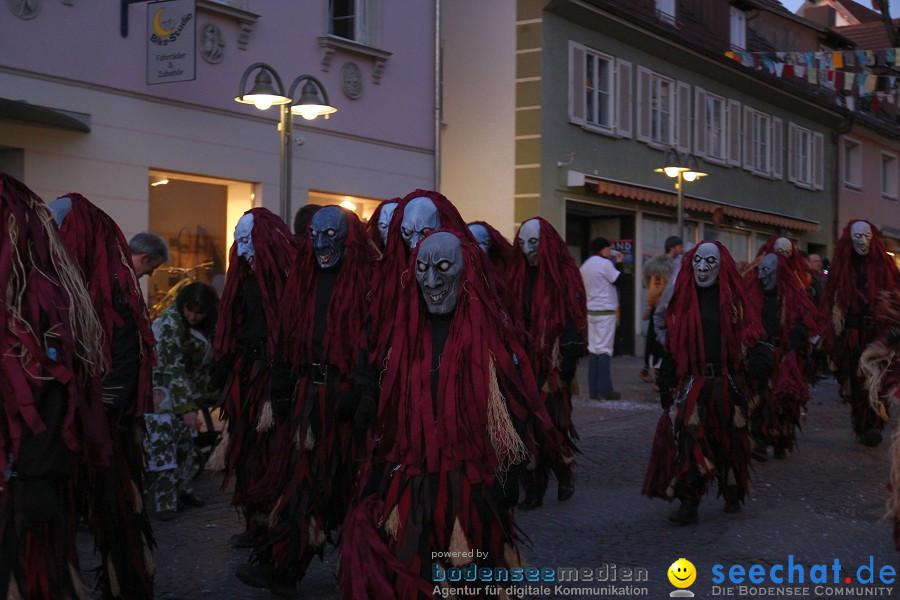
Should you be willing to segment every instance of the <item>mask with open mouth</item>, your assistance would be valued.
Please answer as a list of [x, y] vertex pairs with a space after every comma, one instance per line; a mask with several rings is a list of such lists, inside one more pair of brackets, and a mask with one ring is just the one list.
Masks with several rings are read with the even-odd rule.
[[693, 262], [692, 266], [696, 285], [703, 288], [710, 287], [716, 283], [718, 277], [721, 260], [719, 248], [714, 243], [708, 242], [703, 242], [697, 249], [693, 257]]
[[255, 250], [253, 242], [252, 233], [254, 222], [254, 217], [252, 213], [245, 213], [236, 224], [234, 234], [234, 239], [237, 244], [237, 252], [238, 256], [243, 258], [252, 266], [253, 259], [255, 255]]
[[314, 250], [317, 262], [320, 268], [327, 269], [334, 267], [339, 263], [343, 255], [345, 243], [348, 232], [348, 224], [344, 209], [335, 205], [323, 207], [314, 215], [311, 221], [309, 231], [309, 238]]
[[421, 196], [409, 201], [404, 208], [401, 226], [401, 236], [410, 250], [414, 249], [427, 233], [441, 228], [440, 218], [434, 202], [429, 197]]
[[429, 313], [442, 315], [451, 313], [457, 304], [463, 267], [463, 254], [459, 239], [450, 232], [437, 232], [421, 242], [416, 257], [415, 274]]
[[856, 221], [851, 225], [850, 234], [854, 250], [857, 254], [865, 256], [869, 254], [872, 237], [872, 231], [870, 225], [864, 221]]
[[769, 253], [761, 260], [758, 266], [758, 278], [762, 286], [765, 291], [771, 291], [775, 289], [776, 285], [777, 264], [778, 262], [776, 254]]
[[517, 240], [519, 245], [524, 253], [529, 265], [533, 267], [537, 265], [538, 257], [538, 250], [540, 239], [540, 222], [536, 219], [530, 219], [522, 224], [519, 231]]

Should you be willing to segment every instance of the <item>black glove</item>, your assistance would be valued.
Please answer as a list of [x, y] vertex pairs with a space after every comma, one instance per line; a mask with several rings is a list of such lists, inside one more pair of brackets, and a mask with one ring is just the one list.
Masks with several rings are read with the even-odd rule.
[[17, 485], [21, 490], [21, 494], [25, 525], [29, 527], [36, 528], [51, 520], [61, 511], [57, 501], [57, 496], [54, 480], [41, 478], [35, 479], [18, 480]]
[[750, 377], [754, 380], [760, 383], [766, 382], [771, 376], [773, 372], [774, 354], [774, 348], [769, 344], [760, 341], [750, 352], [748, 363], [748, 369]]
[[356, 410], [360, 402], [361, 395], [359, 389], [355, 386], [351, 386], [349, 390], [338, 399], [335, 413], [337, 422], [347, 422], [353, 419]]
[[660, 386], [659, 398], [661, 407], [665, 410], [668, 410], [674, 403], [674, 395], [671, 387]]
[[803, 352], [807, 346], [808, 336], [807, 330], [802, 322], [798, 321], [789, 332], [789, 338], [791, 346], [794, 352], [799, 353]]
[[662, 358], [657, 377], [656, 382], [660, 389], [663, 390], [676, 387], [677, 383], [677, 366], [671, 354], [665, 353]]
[[354, 432], [361, 433], [373, 427], [375, 424], [377, 416], [377, 404], [374, 398], [368, 395], [364, 395], [360, 399], [354, 415]]
[[495, 488], [501, 508], [507, 509], [515, 507], [518, 503], [520, 486], [519, 467], [514, 465], [510, 467], [504, 475], [504, 479], [498, 479], [495, 475]]
[[270, 380], [270, 390], [271, 398], [279, 400], [290, 399], [294, 393], [296, 384], [296, 380], [291, 372], [289, 363], [285, 362], [277, 362], [272, 365]]

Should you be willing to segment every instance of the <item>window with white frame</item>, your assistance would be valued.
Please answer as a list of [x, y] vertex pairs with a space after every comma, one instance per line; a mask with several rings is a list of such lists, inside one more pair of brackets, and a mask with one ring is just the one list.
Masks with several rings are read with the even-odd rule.
[[592, 131], [618, 137], [632, 137], [632, 70], [631, 63], [614, 57], [570, 40], [569, 47], [569, 117], [570, 121]]
[[690, 100], [691, 86], [642, 67], [637, 67], [638, 93], [637, 139], [658, 147], [674, 147], [680, 152], [689, 152], [691, 148], [690, 140], [691, 107]]
[[695, 91], [694, 123], [695, 127], [694, 138], [694, 153], [698, 156], [714, 162], [725, 163], [728, 152], [728, 106], [725, 98], [697, 87]]
[[886, 153], [882, 152], [881, 156], [882, 167], [881, 178], [882, 196], [893, 199], [897, 199], [897, 159], [896, 155]]
[[730, 44], [732, 49], [739, 50], [744, 50], [746, 47], [746, 14], [741, 10], [735, 7], [731, 7], [730, 12]]
[[328, 32], [333, 35], [360, 43], [373, 46], [378, 44], [377, 33], [378, 29], [375, 24], [379, 10], [379, 0], [329, 0], [329, 13]]
[[658, 16], [665, 21], [674, 24], [676, 21], [676, 0], [655, 0], [655, 4]]
[[860, 142], [849, 138], [843, 138], [842, 149], [843, 157], [843, 178], [845, 187], [853, 188], [858, 190], [862, 188], [862, 146]]
[[790, 122], [788, 136], [788, 180], [798, 186], [810, 189], [823, 189], [824, 157], [824, 135]]
[[743, 126], [744, 136], [743, 160], [744, 168], [755, 174], [780, 179], [782, 175], [783, 151], [783, 124], [781, 119], [776, 118], [745, 105], [743, 109], [744, 113], [744, 122]]

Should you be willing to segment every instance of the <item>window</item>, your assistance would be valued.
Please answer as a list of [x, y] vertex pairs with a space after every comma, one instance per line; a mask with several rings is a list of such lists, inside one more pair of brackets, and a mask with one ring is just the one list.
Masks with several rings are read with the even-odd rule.
[[744, 168], [756, 174], [778, 179], [782, 177], [782, 164], [783, 160], [782, 151], [782, 120], [744, 105], [744, 139], [743, 158]]
[[639, 66], [638, 71], [638, 139], [659, 147], [675, 147], [680, 151], [690, 151], [690, 86]]
[[676, 0], [655, 0], [655, 4], [658, 17], [662, 20], [675, 25], [676, 19]]
[[882, 196], [892, 199], [897, 199], [897, 159], [895, 155], [882, 153], [882, 169], [881, 178]]
[[569, 81], [569, 121], [590, 130], [618, 137], [632, 137], [631, 115], [632, 95], [631, 63], [608, 55], [574, 42], [570, 42]]
[[727, 127], [729, 122], [727, 113], [728, 107], [724, 98], [697, 87], [695, 91], [694, 131], [694, 153], [698, 156], [714, 162], [719, 162], [724, 164], [727, 158], [729, 143]]
[[731, 7], [730, 12], [730, 40], [731, 48], [737, 50], [742, 50], [746, 49], [746, 16], [743, 11], [735, 7]]
[[378, 0], [329, 0], [329, 34], [363, 44], [374, 46], [378, 45], [376, 33], [377, 29], [373, 25], [378, 13]]
[[800, 187], [811, 189], [823, 189], [823, 184], [824, 136], [820, 134], [790, 122], [789, 126], [788, 147], [789, 160], [788, 171], [788, 180]]
[[843, 152], [843, 177], [845, 187], [861, 190], [862, 186], [862, 177], [861, 173], [862, 165], [862, 148], [860, 143], [854, 140], [844, 137], [842, 146]]

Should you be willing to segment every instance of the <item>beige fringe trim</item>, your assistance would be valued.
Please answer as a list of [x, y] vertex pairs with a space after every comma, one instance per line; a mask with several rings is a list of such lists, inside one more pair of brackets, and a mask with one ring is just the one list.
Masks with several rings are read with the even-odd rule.
[[106, 560], [108, 573], [110, 586], [110, 591], [111, 595], [115, 598], [119, 597], [121, 592], [119, 583], [115, 567], [110, 557]]
[[312, 431], [311, 425], [307, 429], [304, 447], [307, 450], [311, 450], [315, 448], [316, 439]]
[[[83, 600], [87, 598], [87, 592], [83, 580], [77, 567], [71, 563], [68, 565], [69, 569], [70, 577], [76, 597], [80, 600]], [[10, 577], [10, 582], [11, 586], [15, 586], [15, 582], [13, 577]], [[14, 590], [10, 587], [10, 594]], [[16, 593], [19, 593], [16, 588]]]
[[326, 537], [324, 532], [318, 525], [315, 517], [310, 517], [309, 530], [310, 545], [317, 548], [323, 546], [325, 543]]
[[153, 557], [152, 552], [147, 542], [146, 537], [142, 535], [142, 542], [143, 548], [145, 569], [147, 574], [151, 579], [155, 576], [157, 569]]
[[523, 462], [529, 458], [529, 453], [523, 441], [515, 430], [508, 411], [507, 403], [501, 392], [497, 378], [495, 362], [492, 355], [489, 362], [489, 392], [488, 415], [488, 433], [500, 465], [498, 470], [505, 471], [511, 465]]
[[206, 463], [205, 469], [214, 472], [222, 472], [225, 468], [225, 456], [226, 456], [230, 440], [230, 435], [227, 426], [223, 429], [220, 441]]
[[395, 505], [384, 524], [383, 529], [387, 534], [397, 540], [398, 539], [398, 534], [401, 523], [400, 519], [398, 506]]
[[22, 600], [22, 597], [19, 591], [15, 577], [10, 576], [9, 581], [9, 587], [7, 595], [7, 600]]
[[509, 569], [525, 567], [525, 564], [521, 556], [516, 548], [506, 542], [504, 545], [504, 560], [507, 568]]
[[742, 428], [746, 427], [747, 423], [742, 411], [741, 407], [735, 407], [735, 410], [733, 420], [734, 426], [737, 428]]
[[274, 418], [271, 400], [266, 400], [264, 403], [261, 411], [256, 429], [257, 432], [265, 432], [271, 429], [274, 425]]
[[832, 324], [835, 336], [841, 335], [844, 329], [845, 324], [844, 315], [840, 307], [835, 303], [832, 308]]
[[900, 520], [900, 427], [896, 427], [892, 435], [892, 439], [890, 451], [891, 461], [889, 476], [889, 480], [890, 492], [886, 504], [886, 511], [882, 519], [883, 523], [887, 522], [893, 524], [896, 520]]
[[455, 566], [464, 566], [472, 561], [467, 557], [471, 551], [470, 545], [463, 530], [458, 517], [454, 520], [454, 525], [451, 537], [449, 550], [451, 554], [451, 563]]
[[887, 421], [888, 417], [882, 397], [891, 398], [893, 394], [888, 390], [882, 393], [881, 386], [882, 378], [893, 361], [897, 359], [897, 353], [888, 347], [879, 340], [869, 345], [861, 355], [859, 366], [866, 379], [869, 393], [869, 404], [874, 411], [879, 413], [882, 419]]

